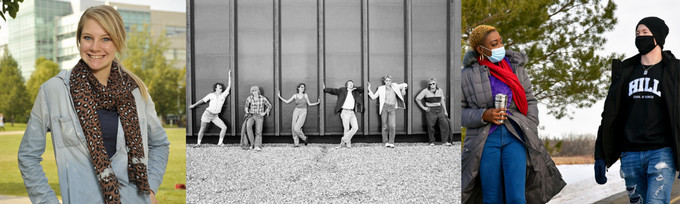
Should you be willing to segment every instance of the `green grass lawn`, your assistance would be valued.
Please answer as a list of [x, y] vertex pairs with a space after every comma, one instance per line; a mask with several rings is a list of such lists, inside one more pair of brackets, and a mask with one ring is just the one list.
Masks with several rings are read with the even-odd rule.
[[[162, 185], [157, 193], [157, 197], [161, 203], [185, 203], [185, 190], [181, 189], [175, 189], [175, 184], [184, 184], [186, 176], [185, 165], [186, 158], [185, 139], [185, 129], [174, 128], [170, 129], [166, 129], [170, 143], [170, 155], [166, 172]], [[23, 134], [12, 134], [4, 135], [0, 134], [0, 144], [2, 144], [2, 148], [0, 148], [0, 184], [0, 195], [28, 196], [18, 167], [17, 154], [20, 142]], [[57, 194], [60, 197], [56, 164], [52, 145], [47, 145], [43, 158], [42, 164], [51, 187]], [[22, 124], [16, 123], [15, 127], [23, 127], [23, 129], [8, 130], [10, 131], [24, 130], [27, 124]], [[47, 144], [52, 144], [51, 135], [47, 134]]]
[[[12, 124], [7, 122], [5, 122], [5, 129], [4, 131], [22, 131], [26, 129], [26, 123], [15, 123], [13, 127]], [[0, 132], [0, 133], [3, 132], [1, 129]]]

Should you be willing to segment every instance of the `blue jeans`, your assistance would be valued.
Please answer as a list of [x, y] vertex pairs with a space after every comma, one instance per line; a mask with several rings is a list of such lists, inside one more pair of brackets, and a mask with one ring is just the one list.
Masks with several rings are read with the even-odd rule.
[[620, 157], [621, 161], [621, 167], [620, 176], [625, 179], [626, 188], [629, 197], [630, 203], [669, 203], [671, 198], [671, 191], [675, 175], [675, 158], [673, 149], [669, 147], [659, 149], [635, 152], [622, 152]]
[[511, 204], [520, 203], [526, 203], [525, 194], [526, 170], [526, 149], [521, 141], [511, 134], [505, 126], [502, 125], [497, 128], [487, 137], [482, 154], [479, 175], [481, 182], [483, 202], [495, 204], [500, 203], [507, 203]]

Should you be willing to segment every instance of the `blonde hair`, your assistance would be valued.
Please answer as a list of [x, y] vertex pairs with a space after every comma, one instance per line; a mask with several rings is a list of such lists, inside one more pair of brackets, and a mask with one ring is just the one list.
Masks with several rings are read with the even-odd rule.
[[476, 51], [477, 50], [477, 46], [483, 44], [485, 39], [487, 35], [493, 31], [497, 31], [495, 27], [487, 25], [480, 25], [476, 27], [475, 27], [471, 33], [468, 39], [469, 41], [470, 48]]
[[[80, 40], [85, 22], [87, 20], [92, 20], [98, 23], [105, 31], [108, 34], [116, 48], [116, 52], [120, 54], [124, 53], [127, 49], [125, 42], [126, 40], [126, 33], [123, 20], [119, 13], [112, 7], [107, 5], [101, 5], [97, 6], [91, 7], [84, 11], [79, 21], [76, 35], [78, 48], [80, 48]], [[125, 68], [117, 56], [113, 59], [125, 73], [132, 77], [138, 86], [143, 97], [146, 100], [149, 94], [145, 83], [137, 76], [129, 70]]]

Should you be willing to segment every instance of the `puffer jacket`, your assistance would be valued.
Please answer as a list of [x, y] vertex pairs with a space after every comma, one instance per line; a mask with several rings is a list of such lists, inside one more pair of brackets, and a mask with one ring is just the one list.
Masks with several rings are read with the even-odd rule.
[[[47, 81], [41, 86], [32, 110], [30, 119], [21, 142], [18, 153], [18, 163], [31, 203], [59, 203], [55, 193], [50, 187], [46, 176], [40, 163], [47, 144], [46, 133], [51, 132], [52, 143], [58, 172], [59, 184], [63, 203], [103, 203], [103, 198], [90, 156], [85, 137], [73, 105], [69, 87], [69, 79], [71, 70], [63, 70], [56, 76]], [[144, 150], [146, 158], [144, 161], [147, 165], [149, 185], [152, 191], [157, 192], [166, 170], [169, 152], [169, 143], [166, 132], [162, 127], [150, 97], [144, 100], [138, 88], [132, 91], [136, 104]], [[118, 130], [116, 152], [111, 158], [111, 166], [120, 184], [119, 189], [122, 203], [150, 203], [148, 194], [137, 193], [137, 186], [129, 181], [127, 168], [128, 158], [123, 129], [119, 121]]]
[[[595, 159], [605, 159], [606, 166], [609, 167], [618, 160], [621, 154], [621, 146], [619, 142], [623, 129], [617, 127], [622, 127], [625, 122], [625, 118], [621, 116], [623, 105], [623, 97], [627, 96], [627, 90], [625, 82], [630, 76], [636, 65], [640, 63], [641, 57], [639, 54], [623, 61], [615, 59], [612, 63], [612, 70], [611, 83], [607, 97], [604, 104], [604, 109], [601, 115], [602, 117], [601, 124], [598, 130], [594, 155]], [[680, 61], [669, 51], [662, 51], [662, 60], [664, 67], [663, 76], [661, 84], [665, 94], [663, 98], [665, 101], [669, 114], [671, 133], [674, 143], [672, 146], [674, 150], [676, 162], [676, 169], [680, 169], [680, 129], [679, 116], [680, 118], [680, 110], [678, 106], [680, 102]]]
[[[487, 123], [482, 120], [482, 114], [486, 109], [494, 107], [494, 99], [492, 95], [489, 79], [490, 72], [488, 67], [478, 64], [475, 51], [467, 51], [463, 61], [464, 69], [462, 70], [461, 81], [463, 97], [462, 102], [462, 126], [467, 127], [462, 156], [462, 203], [482, 203], [482, 194], [479, 171], [481, 156], [492, 123]], [[546, 203], [566, 185], [554, 163], [547, 152], [538, 136], [537, 128], [539, 124], [537, 102], [533, 94], [530, 80], [523, 67], [527, 61], [527, 56], [521, 53], [508, 50], [505, 55], [507, 59], [525, 90], [528, 104], [528, 110], [526, 116], [519, 111], [513, 102], [508, 109], [510, 122], [503, 123], [513, 135], [519, 139], [517, 130], [524, 134], [524, 145], [527, 150], [527, 173], [525, 191], [527, 203]]]

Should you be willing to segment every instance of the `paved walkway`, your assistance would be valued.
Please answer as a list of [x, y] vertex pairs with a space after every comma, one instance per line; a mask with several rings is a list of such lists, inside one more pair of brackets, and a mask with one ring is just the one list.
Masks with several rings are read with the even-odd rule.
[[31, 202], [28, 197], [16, 196], [14, 196], [0, 195], [0, 204], [31, 204]]
[[[595, 203], [598, 204], [619, 203], [628, 203], [629, 199], [627, 194], [625, 191], [612, 196]], [[671, 195], [671, 204], [680, 204], [680, 180], [675, 178], [674, 182]], [[623, 186], [620, 188], [624, 188]]]
[[0, 136], [3, 135], [18, 134], [22, 134], [25, 132], [23, 131], [0, 131]]

